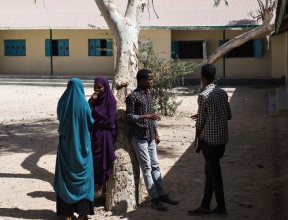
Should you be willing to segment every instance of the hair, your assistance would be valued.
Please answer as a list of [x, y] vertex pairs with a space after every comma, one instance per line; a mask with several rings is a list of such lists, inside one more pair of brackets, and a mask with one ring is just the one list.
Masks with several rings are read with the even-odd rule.
[[212, 64], [206, 64], [202, 66], [201, 69], [201, 76], [207, 80], [209, 82], [213, 82], [215, 80], [216, 70], [215, 66]]
[[136, 76], [138, 84], [141, 80], [144, 80], [148, 78], [148, 75], [152, 73], [153, 72], [147, 69], [142, 69], [137, 72], [137, 76]]

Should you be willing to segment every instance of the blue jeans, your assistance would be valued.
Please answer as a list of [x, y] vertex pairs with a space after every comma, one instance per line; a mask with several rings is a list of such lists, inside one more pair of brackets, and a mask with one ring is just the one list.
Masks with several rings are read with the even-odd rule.
[[145, 140], [140, 140], [132, 136], [130, 140], [136, 153], [139, 163], [143, 173], [143, 176], [147, 191], [151, 200], [158, 197], [165, 195], [163, 182], [162, 179], [160, 171], [159, 164], [157, 156], [157, 153], [155, 140], [148, 142]]

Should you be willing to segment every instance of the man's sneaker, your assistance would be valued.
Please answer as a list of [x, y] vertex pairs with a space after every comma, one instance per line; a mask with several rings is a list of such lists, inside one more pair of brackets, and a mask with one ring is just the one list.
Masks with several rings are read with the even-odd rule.
[[162, 203], [165, 203], [173, 205], [178, 205], [179, 202], [174, 200], [170, 199], [168, 195], [162, 195], [164, 196], [160, 196], [159, 199]]
[[224, 208], [224, 210], [217, 209], [219, 208], [217, 207], [209, 213], [213, 214], [211, 215], [216, 215], [225, 217], [226, 215], [227, 217], [227, 212]]
[[168, 210], [166, 206], [157, 198], [155, 198], [151, 200], [151, 204], [152, 208], [156, 209], [158, 211], [166, 211]]
[[210, 215], [210, 211], [209, 209], [205, 209], [201, 207], [198, 208], [194, 210], [188, 210], [188, 214], [190, 215], [197, 216], [208, 216]]

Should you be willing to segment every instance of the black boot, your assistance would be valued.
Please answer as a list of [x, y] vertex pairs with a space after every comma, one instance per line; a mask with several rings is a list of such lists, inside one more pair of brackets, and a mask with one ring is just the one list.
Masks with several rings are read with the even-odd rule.
[[174, 200], [170, 199], [168, 195], [162, 195], [164, 196], [160, 196], [159, 199], [161, 202], [173, 205], [178, 205], [179, 202]]
[[151, 204], [152, 208], [156, 209], [158, 211], [166, 211], [168, 210], [166, 206], [157, 198], [155, 198], [151, 200]]

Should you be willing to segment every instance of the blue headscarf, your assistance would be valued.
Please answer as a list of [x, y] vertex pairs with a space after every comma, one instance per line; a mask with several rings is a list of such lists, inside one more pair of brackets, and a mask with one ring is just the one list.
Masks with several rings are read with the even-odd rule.
[[92, 159], [91, 143], [89, 129], [93, 125], [94, 121], [91, 115], [91, 111], [88, 103], [85, 98], [84, 89], [82, 81], [76, 78], [71, 78], [68, 83], [67, 88], [59, 100], [57, 108], [57, 115], [59, 122], [59, 126], [58, 130], [59, 136], [59, 143], [58, 147], [54, 181], [54, 189], [58, 196], [67, 203], [72, 204], [84, 199], [87, 199], [93, 202], [94, 196], [93, 160]]

